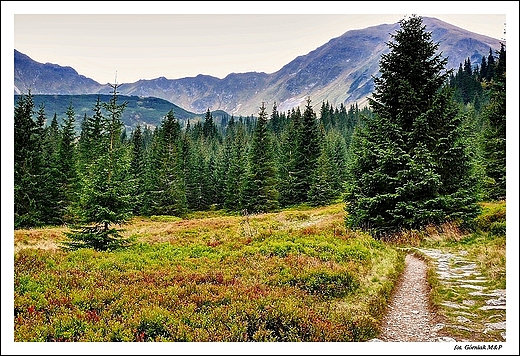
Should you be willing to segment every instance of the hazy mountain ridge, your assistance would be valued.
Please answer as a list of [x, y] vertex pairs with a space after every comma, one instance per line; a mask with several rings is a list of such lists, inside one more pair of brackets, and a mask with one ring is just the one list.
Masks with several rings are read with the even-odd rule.
[[48, 63], [43, 64], [36, 62], [26, 55], [16, 50], [14, 52], [14, 94], [27, 94], [29, 89], [34, 94], [80, 94], [99, 93], [103, 91], [104, 86], [91, 79], [79, 74], [71, 67]]
[[[180, 122], [181, 126], [184, 127], [189, 119], [192, 124], [203, 120], [206, 113], [195, 113], [187, 111], [176, 105], [164, 99], [153, 97], [143, 97], [120, 95], [117, 102], [121, 103], [126, 102], [127, 104], [121, 119], [129, 131], [132, 131], [137, 125], [146, 126], [153, 128], [160, 125], [165, 115], [172, 109], [176, 119]], [[79, 132], [81, 123], [85, 114], [89, 116], [93, 116], [93, 108], [99, 96], [101, 103], [108, 103], [112, 95], [108, 94], [47, 95], [45, 94], [37, 94], [33, 96], [34, 107], [38, 110], [43, 103], [47, 120], [49, 125], [55, 113], [57, 117], [58, 123], [62, 123], [69, 105], [72, 105], [75, 113], [75, 127]], [[212, 111], [212, 116], [215, 122], [220, 123], [224, 117], [228, 116], [226, 112], [219, 111]], [[15, 105], [20, 95], [15, 94], [14, 99]]]
[[[261, 72], [232, 73], [222, 79], [206, 75], [176, 79], [159, 78], [122, 84], [119, 91], [123, 95], [130, 95], [162, 98], [192, 112], [204, 112], [208, 109], [212, 110], [222, 110], [235, 115], [256, 115], [263, 101], [269, 108], [276, 101], [279, 111], [285, 111], [305, 103], [306, 98], [310, 96], [315, 108], [319, 108], [324, 100], [335, 106], [341, 103], [348, 105], [355, 103], [363, 107], [374, 87], [372, 76], [378, 76], [380, 56], [388, 51], [386, 43], [391, 40], [390, 34], [399, 29], [399, 23], [378, 25], [359, 30], [351, 30], [304, 55], [296, 58], [274, 73], [268, 74]], [[30, 86], [32, 94], [76, 94], [99, 93], [108, 94], [110, 88], [78, 74], [73, 68], [27, 61], [28, 57], [15, 50], [15, 93], [26, 92]], [[448, 60], [447, 68], [456, 68], [469, 56], [473, 64], [480, 64], [481, 57], [489, 54], [490, 47], [493, 51], [500, 49], [500, 40], [474, 33], [457, 27], [437, 19], [425, 17], [423, 20], [427, 30], [432, 32], [432, 40], [439, 43], [439, 50]]]

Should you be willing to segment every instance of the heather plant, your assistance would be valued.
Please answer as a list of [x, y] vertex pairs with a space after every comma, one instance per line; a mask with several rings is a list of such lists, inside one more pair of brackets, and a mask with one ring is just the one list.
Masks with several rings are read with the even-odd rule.
[[27, 246], [15, 253], [14, 328], [16, 341], [187, 341], [191, 342], [202, 341], [363, 341], [376, 334], [382, 306], [389, 296], [388, 289], [395, 282], [403, 256], [367, 235], [333, 229], [343, 223], [342, 204], [327, 207], [287, 210], [277, 213], [250, 215], [249, 223], [254, 226], [250, 238], [246, 237], [240, 224], [244, 216], [211, 217], [173, 221], [139, 218], [124, 226], [126, 237], [134, 236], [138, 241], [128, 248], [109, 251], [82, 249], [71, 251], [34, 249]]

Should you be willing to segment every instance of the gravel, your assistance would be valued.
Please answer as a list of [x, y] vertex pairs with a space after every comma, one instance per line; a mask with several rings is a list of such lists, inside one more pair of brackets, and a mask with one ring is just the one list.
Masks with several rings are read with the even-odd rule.
[[388, 312], [383, 319], [382, 330], [380, 337], [381, 341], [394, 342], [412, 342], [435, 341], [448, 341], [446, 340], [440, 340], [437, 334], [435, 318], [435, 314], [430, 310], [428, 297], [429, 293], [429, 286], [426, 278], [427, 266], [423, 260], [411, 254], [407, 254], [405, 261], [405, 268], [396, 286], [396, 290], [390, 302]]

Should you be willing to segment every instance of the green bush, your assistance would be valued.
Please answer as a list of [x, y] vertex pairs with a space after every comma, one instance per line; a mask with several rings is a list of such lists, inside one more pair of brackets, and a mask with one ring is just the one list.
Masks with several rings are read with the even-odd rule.
[[505, 235], [506, 221], [506, 208], [505, 203], [500, 203], [484, 207], [482, 214], [478, 216], [475, 220], [478, 229], [485, 232], [488, 232], [493, 235], [500, 236]]
[[490, 224], [489, 229], [489, 234], [493, 236], [505, 236], [506, 234], [506, 223], [505, 221], [503, 222], [494, 222]]
[[359, 282], [355, 276], [348, 271], [315, 270], [292, 277], [288, 280], [288, 285], [295, 286], [311, 294], [317, 294], [328, 297], [342, 297], [351, 293], [359, 287]]
[[170, 315], [168, 311], [161, 308], [152, 308], [143, 310], [139, 323], [136, 330], [136, 341], [157, 341], [161, 338], [167, 338], [170, 334], [168, 327]]
[[165, 215], [152, 215], [150, 218], [150, 220], [158, 222], [175, 222], [182, 221], [183, 219], [179, 217], [175, 216]]

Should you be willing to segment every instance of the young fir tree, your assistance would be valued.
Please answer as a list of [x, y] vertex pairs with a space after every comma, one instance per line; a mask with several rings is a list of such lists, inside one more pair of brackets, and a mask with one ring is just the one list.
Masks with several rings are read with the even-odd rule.
[[247, 175], [242, 196], [243, 206], [249, 213], [264, 212], [271, 211], [278, 208], [278, 192], [276, 188], [277, 183], [271, 139], [267, 129], [267, 115], [264, 103], [261, 104], [259, 115], [256, 126], [253, 133], [249, 156], [249, 163]]
[[84, 175], [81, 183], [80, 202], [81, 222], [85, 225], [75, 227], [66, 234], [69, 240], [63, 241], [63, 248], [71, 250], [86, 248], [91, 248], [102, 251], [115, 249], [127, 246], [132, 240], [121, 236], [120, 230], [112, 226], [125, 223], [131, 214], [131, 207], [130, 188], [127, 183], [130, 160], [130, 156], [120, 140], [123, 125], [121, 118], [127, 103], [118, 104], [117, 84], [113, 84], [113, 96], [108, 103], [103, 103], [103, 107], [107, 113], [102, 120], [102, 134], [99, 138], [100, 142], [95, 161], [91, 164], [90, 175]]
[[451, 220], [467, 221], [475, 217], [478, 212], [471, 162], [466, 152], [460, 118], [447, 83], [448, 73], [444, 71], [447, 60], [436, 54], [438, 44], [431, 42], [431, 33], [426, 31], [421, 17], [413, 16], [400, 21], [400, 28], [392, 37], [394, 41], [388, 43], [391, 52], [383, 55], [380, 64], [381, 77], [375, 78], [375, 91], [369, 101], [374, 115], [365, 119], [364, 126], [356, 132], [352, 146], [353, 158], [350, 168], [350, 181], [345, 197], [348, 214], [346, 221], [349, 227], [360, 228], [373, 232], [376, 238], [405, 229], [413, 229]]

